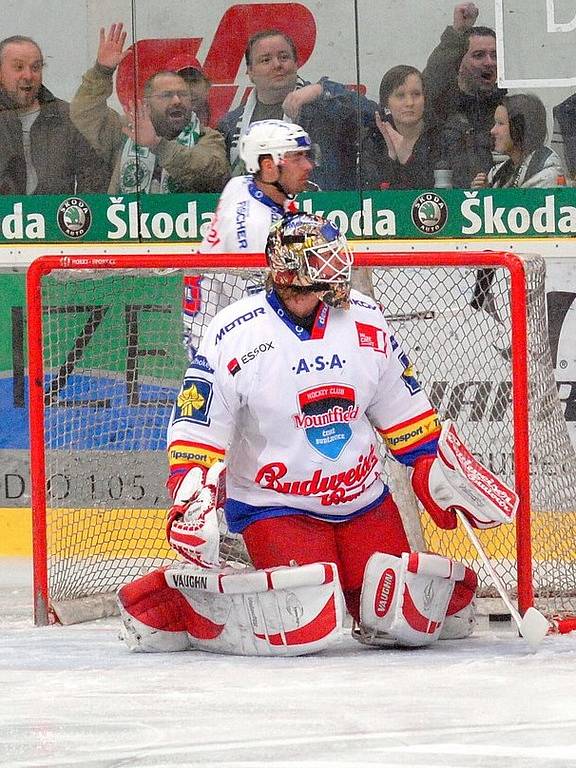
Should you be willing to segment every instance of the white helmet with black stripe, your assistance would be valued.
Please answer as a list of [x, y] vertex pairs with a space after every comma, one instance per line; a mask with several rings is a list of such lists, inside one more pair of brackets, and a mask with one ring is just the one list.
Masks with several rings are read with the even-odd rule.
[[239, 147], [239, 154], [244, 163], [248, 173], [258, 173], [260, 166], [259, 161], [262, 156], [269, 155], [277, 166], [279, 165], [286, 154], [291, 152], [312, 151], [312, 144], [310, 138], [306, 131], [298, 125], [280, 120], [265, 120], [252, 123], [245, 134], [240, 138]]

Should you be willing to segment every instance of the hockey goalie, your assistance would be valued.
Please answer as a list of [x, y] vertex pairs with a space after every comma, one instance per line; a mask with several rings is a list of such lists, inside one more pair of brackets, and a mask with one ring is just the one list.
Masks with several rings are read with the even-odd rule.
[[[174, 407], [168, 433], [169, 487], [173, 500], [166, 524], [167, 539], [182, 561], [147, 575], [121, 588], [118, 596], [126, 641], [131, 649], [145, 651], [201, 650], [244, 655], [297, 655], [320, 651], [340, 636], [346, 610], [352, 617], [355, 638], [369, 645], [425, 646], [443, 638], [465, 638], [473, 632], [476, 575], [462, 563], [429, 552], [411, 552], [401, 518], [384, 478], [378, 444], [382, 440], [392, 458], [408, 466], [415, 494], [439, 528], [455, 528], [459, 511], [478, 529], [512, 522], [518, 502], [517, 495], [472, 456], [450, 422], [443, 425], [413, 373], [407, 358], [374, 299], [350, 289], [352, 255], [345, 239], [331, 223], [317, 216], [295, 213], [272, 227], [266, 250], [269, 271], [266, 289], [230, 305], [214, 317], [186, 374]], [[232, 569], [220, 560], [217, 508], [223, 503], [228, 530], [242, 536], [254, 568]]]

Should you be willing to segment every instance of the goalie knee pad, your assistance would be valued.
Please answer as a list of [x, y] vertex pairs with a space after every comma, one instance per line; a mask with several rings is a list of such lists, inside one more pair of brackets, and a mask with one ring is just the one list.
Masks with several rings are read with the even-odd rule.
[[453, 614], [447, 615], [443, 624], [439, 637], [440, 640], [457, 639], [463, 639], [472, 635], [477, 624], [476, 611], [476, 604], [473, 598], [470, 603]]
[[471, 568], [465, 567], [464, 578], [460, 581], [456, 582], [454, 590], [448, 606], [447, 613], [440, 635], [439, 639], [464, 639], [472, 634], [477, 624], [475, 596], [478, 582], [476, 574]]
[[464, 565], [447, 558], [432, 553], [405, 553], [400, 557], [379, 553], [372, 555], [366, 566], [362, 589], [360, 612], [360, 625], [354, 636], [367, 645], [380, 645], [425, 646], [440, 638], [448, 609], [456, 584], [466, 579], [469, 571]]

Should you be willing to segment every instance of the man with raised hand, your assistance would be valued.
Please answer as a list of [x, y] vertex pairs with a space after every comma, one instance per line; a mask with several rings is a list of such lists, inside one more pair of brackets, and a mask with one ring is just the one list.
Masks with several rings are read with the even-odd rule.
[[110, 171], [75, 127], [70, 119], [68, 103], [54, 96], [43, 84], [44, 57], [37, 43], [29, 37], [16, 35], [0, 41], [0, 195], [76, 194], [106, 191]]
[[107, 106], [107, 99], [112, 95], [114, 71], [127, 53], [124, 47], [127, 35], [122, 23], [115, 23], [107, 31], [101, 28], [96, 64], [83, 75], [82, 83], [71, 102], [71, 117], [77, 127], [97, 151], [107, 158], [114, 170], [109, 188], [111, 194], [135, 192], [150, 193], [185, 192], [212, 192], [221, 190], [229, 176], [229, 169], [222, 137], [217, 131], [202, 125], [192, 109], [192, 97], [189, 82], [175, 71], [159, 71], [147, 80], [144, 89], [143, 99], [131, 104], [123, 117]]
[[248, 42], [245, 57], [248, 75], [254, 87], [246, 103], [223, 116], [218, 127], [225, 137], [228, 155], [235, 175], [245, 173], [240, 154], [240, 141], [251, 123], [267, 119], [277, 119], [294, 122], [303, 127], [319, 150], [318, 163], [311, 178], [322, 190], [354, 189], [358, 186], [356, 162], [359, 114], [362, 121], [370, 122], [378, 106], [364, 97], [349, 91], [341, 84], [324, 77], [317, 83], [311, 83], [299, 77], [296, 45], [288, 35], [278, 29], [267, 29], [254, 34]]
[[468, 187], [478, 172], [487, 172], [494, 163], [490, 131], [494, 123], [494, 112], [507, 91], [497, 87], [496, 34], [491, 28], [475, 25], [479, 12], [477, 6], [471, 1], [455, 5], [453, 16], [453, 24], [444, 30], [439, 44], [430, 55], [423, 73], [428, 103], [432, 114], [443, 127], [441, 141], [444, 162], [448, 162], [453, 172], [452, 182], [455, 187]]

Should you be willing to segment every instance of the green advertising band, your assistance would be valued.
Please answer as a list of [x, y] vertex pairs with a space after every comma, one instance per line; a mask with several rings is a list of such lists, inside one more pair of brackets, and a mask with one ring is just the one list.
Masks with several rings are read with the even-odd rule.
[[[576, 189], [567, 187], [549, 189], [468, 191], [456, 189], [424, 191], [413, 190], [365, 192], [330, 192], [299, 196], [300, 208], [304, 211], [330, 217], [350, 239], [393, 239], [549, 237], [573, 237], [576, 233]], [[218, 199], [217, 195], [131, 195], [120, 196], [88, 195], [80, 197], [32, 196], [24, 198], [0, 197], [0, 245], [55, 243], [112, 243], [157, 242], [172, 243], [201, 241], [213, 215]]]

